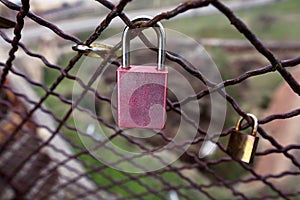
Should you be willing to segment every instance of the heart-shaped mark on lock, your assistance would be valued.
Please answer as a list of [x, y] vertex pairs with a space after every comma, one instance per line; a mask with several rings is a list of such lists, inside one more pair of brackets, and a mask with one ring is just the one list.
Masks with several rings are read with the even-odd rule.
[[158, 84], [152, 83], [151, 84], [147, 84], [143, 85], [135, 90], [130, 98], [129, 103], [129, 112], [132, 120], [139, 126], [145, 126], [143, 127], [150, 126], [151, 128], [151, 124], [157, 124], [162, 123], [165, 119], [163, 118], [165, 110], [164, 109], [164, 90], [165, 90], [164, 86]]

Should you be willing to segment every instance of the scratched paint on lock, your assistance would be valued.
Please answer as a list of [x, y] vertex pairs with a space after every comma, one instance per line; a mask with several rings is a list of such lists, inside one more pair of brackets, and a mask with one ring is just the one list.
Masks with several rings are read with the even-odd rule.
[[161, 85], [153, 83], [151, 84], [147, 84], [142, 86], [135, 90], [131, 97], [129, 101], [129, 111], [131, 119], [138, 125], [143, 127], [148, 126], [151, 122], [156, 124], [164, 120], [162, 115], [160, 113], [164, 112], [164, 93], [165, 87]]
[[155, 66], [131, 66], [130, 69], [124, 69], [120, 68], [117, 70], [118, 88], [118, 121], [120, 127], [129, 128], [135, 127], [144, 128], [162, 129], [164, 126], [166, 117], [165, 106], [166, 108], [167, 85], [167, 69], [162, 71], [158, 71]]

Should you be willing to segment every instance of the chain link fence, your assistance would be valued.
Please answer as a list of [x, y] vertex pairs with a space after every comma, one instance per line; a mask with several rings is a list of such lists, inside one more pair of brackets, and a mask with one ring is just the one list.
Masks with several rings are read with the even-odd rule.
[[[300, 114], [300, 109], [284, 110], [280, 113], [271, 114], [259, 120], [260, 145], [266, 147], [256, 152], [256, 160], [252, 166], [232, 158], [226, 152], [226, 139], [234, 129], [234, 124], [223, 130], [216, 144], [217, 157], [199, 158], [199, 147], [206, 140], [207, 130], [198, 125], [196, 137], [177, 143], [173, 142], [174, 133], [165, 131], [155, 131], [155, 138], [149, 142], [126, 134], [116, 126], [113, 120], [103, 116], [106, 111], [102, 106], [96, 114], [81, 105], [81, 100], [90, 93], [95, 96], [97, 102], [103, 102], [109, 109], [113, 101], [110, 96], [92, 88], [93, 80], [82, 80], [76, 76], [78, 64], [82, 62], [83, 54], [74, 52], [66, 64], [59, 65], [51, 62], [43, 55], [22, 43], [22, 31], [27, 22], [35, 23], [48, 29], [59, 38], [80, 45], [92, 45], [110, 25], [115, 18], [121, 19], [125, 26], [136, 28], [124, 10], [131, 2], [130, 0], [120, 0], [116, 5], [107, 0], [95, 0], [110, 11], [91, 35], [85, 41], [81, 41], [77, 36], [66, 33], [54, 24], [31, 12], [29, 0], [22, 0], [19, 6], [7, 0], [0, 0], [3, 7], [16, 12], [16, 23], [14, 27], [14, 35], [11, 39], [4, 30], [0, 28], [0, 33], [5, 51], [6, 60], [0, 60], [1, 72], [0, 95], [0, 193], [1, 199], [168, 199], [172, 200], [181, 199], [299, 199], [300, 195], [299, 185], [300, 165], [299, 140], [285, 142], [284, 145], [273, 135], [263, 127], [272, 124], [280, 130], [286, 129], [275, 126], [278, 120], [295, 120]], [[247, 118], [247, 113], [239, 104], [237, 100], [223, 89], [238, 85], [251, 78], [276, 72], [285, 80], [286, 87], [284, 89], [300, 95], [300, 87], [295, 75], [286, 69], [296, 67], [300, 62], [300, 57], [281, 60], [270, 50], [232, 10], [219, 0], [196, 0], [183, 2], [173, 9], [157, 15], [151, 20], [142, 24], [143, 27], [150, 27], [159, 22], [176, 17], [184, 12], [209, 6], [213, 6], [228, 19], [234, 28], [270, 63], [266, 66], [255, 66], [249, 71], [241, 73], [237, 77], [218, 83], [212, 82], [203, 74], [192, 67], [187, 60], [171, 52], [166, 52], [167, 62], [174, 63], [183, 71], [202, 83], [203, 87], [198, 90], [195, 97], [200, 104], [212, 93], [220, 93], [227, 102], [227, 105], [234, 110], [236, 119], [241, 116]], [[46, 79], [52, 80], [50, 82], [34, 80], [27, 74], [14, 66], [19, 51], [25, 52], [29, 63], [42, 62], [48, 72]], [[166, 166], [155, 171], [148, 171], [146, 166], [136, 161], [138, 156], [123, 157], [115, 149], [105, 145], [111, 141], [143, 151], [148, 156], [149, 162], [159, 162]], [[76, 126], [73, 119], [73, 112], [78, 112], [84, 117], [96, 120], [104, 130], [109, 130], [110, 134], [107, 138], [94, 138], [95, 127], [89, 126], [85, 129], [81, 129]], [[168, 164], [164, 158], [157, 156], [156, 152], [166, 143], [172, 143], [167, 157], [173, 156], [172, 152], [191, 144], [196, 150], [190, 148], [175, 162]], [[183, 116], [187, 122], [194, 122], [181, 110], [180, 101], [189, 102], [189, 98], [178, 100], [170, 97], [167, 102], [168, 117], [176, 122], [177, 117]], [[120, 45], [115, 45], [99, 64], [99, 73], [109, 63], [112, 69], [108, 78], [115, 76], [115, 70], [121, 64], [120, 59], [115, 57]], [[91, 149], [107, 155], [107, 157], [117, 157], [105, 165], [90, 154]], [[122, 165], [141, 169], [142, 173], [128, 173], [115, 169]], [[69, 92], [75, 83], [83, 92], [73, 98], [71, 94], [62, 90], [67, 87]], [[157, 51], [144, 35], [139, 37], [150, 50]], [[93, 142], [91, 148], [86, 148], [79, 138], [86, 137]], [[287, 138], [292, 137], [288, 132], [282, 131], [280, 134]], [[298, 125], [286, 125], [298, 131]], [[49, 51], [59, 51], [59, 49], [52, 49], [49, 45]], [[54, 112], [51, 108], [58, 108], [59, 112]], [[276, 167], [281, 170], [272, 170]]]

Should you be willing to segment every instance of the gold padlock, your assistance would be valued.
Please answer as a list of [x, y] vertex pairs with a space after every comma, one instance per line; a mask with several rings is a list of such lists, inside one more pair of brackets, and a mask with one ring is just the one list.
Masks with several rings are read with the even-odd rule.
[[240, 160], [246, 163], [252, 163], [257, 147], [259, 139], [260, 138], [256, 136], [257, 134], [258, 121], [255, 115], [248, 113], [247, 115], [253, 119], [252, 130], [252, 131], [251, 135], [243, 133], [240, 132], [241, 124], [244, 119], [242, 116], [238, 121], [234, 132], [232, 132], [228, 143], [227, 149], [227, 153], [233, 157], [235, 159]]

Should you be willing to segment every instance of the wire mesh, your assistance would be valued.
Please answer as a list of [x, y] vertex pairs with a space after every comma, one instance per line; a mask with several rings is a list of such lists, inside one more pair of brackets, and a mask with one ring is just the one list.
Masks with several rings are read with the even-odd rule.
[[[157, 160], [164, 164], [166, 161], [155, 155], [155, 149], [139, 140], [126, 134], [114, 124], [100, 115], [96, 115], [80, 105], [80, 101], [90, 92], [94, 94], [98, 100], [110, 105], [112, 101], [110, 97], [103, 95], [92, 87], [93, 78], [87, 83], [74, 75], [73, 71], [83, 54], [79, 53], [73, 56], [65, 66], [51, 63], [44, 55], [32, 51], [29, 47], [22, 43], [22, 33], [25, 18], [50, 30], [60, 38], [76, 44], [90, 45], [101, 36], [115, 18], [120, 18], [125, 25], [134, 28], [124, 9], [130, 4], [131, 0], [120, 0], [116, 5], [106, 0], [95, 0], [110, 11], [91, 35], [84, 41], [71, 34], [66, 33], [54, 24], [31, 12], [29, 0], [21, 0], [21, 7], [7, 0], [0, 0], [3, 6], [16, 12], [16, 24], [14, 28], [14, 36], [11, 40], [4, 31], [0, 30], [1, 37], [10, 47], [6, 49], [8, 56], [6, 61], [1, 60], [0, 65], [2, 69], [0, 85], [1, 94], [0, 105], [1, 122], [0, 137], [0, 167], [1, 179], [0, 196], [5, 199], [143, 199], [298, 199], [300, 195], [299, 187], [292, 187], [299, 183], [299, 152], [300, 146], [298, 142], [282, 145], [270, 133], [266, 132], [263, 126], [280, 119], [288, 120], [300, 115], [300, 109], [287, 110], [283, 113], [272, 114], [260, 119], [258, 131], [263, 142], [271, 144], [270, 148], [256, 153], [256, 157], [262, 160], [270, 156], [280, 157], [292, 167], [276, 174], [260, 174], [254, 166], [250, 166], [227, 155], [222, 138], [226, 138], [235, 128], [230, 127], [222, 131], [221, 140], [217, 142], [217, 150], [223, 155], [217, 158], [200, 159], [197, 152], [191, 151], [186, 151], [182, 159], [156, 171], [135, 174], [119, 171], [107, 166], [96, 160], [82, 144], [79, 140], [77, 134], [89, 137], [88, 130], [79, 130], [72, 122], [72, 113], [77, 110], [96, 120], [102, 125], [113, 132], [107, 139], [99, 141], [92, 137], [97, 143], [94, 149], [104, 148], [106, 153], [121, 157], [118, 152], [106, 145], [110, 140], [121, 139], [150, 155], [152, 160]], [[247, 115], [236, 99], [222, 89], [237, 85], [256, 76], [278, 72], [295, 94], [300, 95], [300, 87], [295, 77], [286, 68], [295, 67], [300, 63], [300, 57], [284, 60], [280, 60], [251, 30], [232, 10], [219, 0], [196, 0], [183, 2], [173, 9], [157, 15], [150, 21], [143, 23], [142, 27], [150, 27], [158, 22], [177, 17], [179, 14], [195, 9], [212, 6], [225, 16], [230, 22], [270, 64], [266, 66], [256, 68], [219, 83], [214, 83], [202, 74], [191, 67], [185, 59], [167, 51], [167, 60], [176, 63], [183, 69], [207, 86], [197, 92], [196, 97], [199, 102], [212, 92], [220, 92], [238, 116], [246, 117]], [[18, 55], [17, 51], [24, 51], [28, 57], [41, 61], [47, 70], [57, 74], [56, 78], [51, 84], [47, 85], [41, 81], [32, 80], [28, 75], [15, 68], [13, 64]], [[79, 84], [83, 91], [76, 99], [71, 99], [57, 90], [65, 80]], [[205, 139], [207, 131], [199, 127], [197, 136], [191, 140], [185, 141], [181, 144], [174, 143], [170, 151], [182, 148], [187, 144], [200, 145]], [[103, 60], [99, 67], [99, 71], [110, 62], [117, 68], [120, 64], [119, 60], [113, 60], [115, 51], [119, 49], [118, 45], [111, 49], [110, 53]], [[145, 166], [135, 162], [135, 158], [122, 158], [108, 165], [113, 167], [122, 164], [129, 164], [146, 171]], [[184, 115], [181, 110], [179, 101], [168, 99], [168, 111], [174, 115]], [[55, 104], [64, 104], [66, 109], [59, 115], [46, 107], [44, 103]], [[158, 139], [162, 143], [172, 143], [172, 138], [168, 132], [157, 132]], [[23, 94], [27, 84], [36, 90], [38, 94]], [[153, 46], [145, 37], [141, 36], [142, 41], [153, 51]], [[259, 188], [253, 188], [260, 182]], [[183, 101], [190, 101], [187, 96]]]

